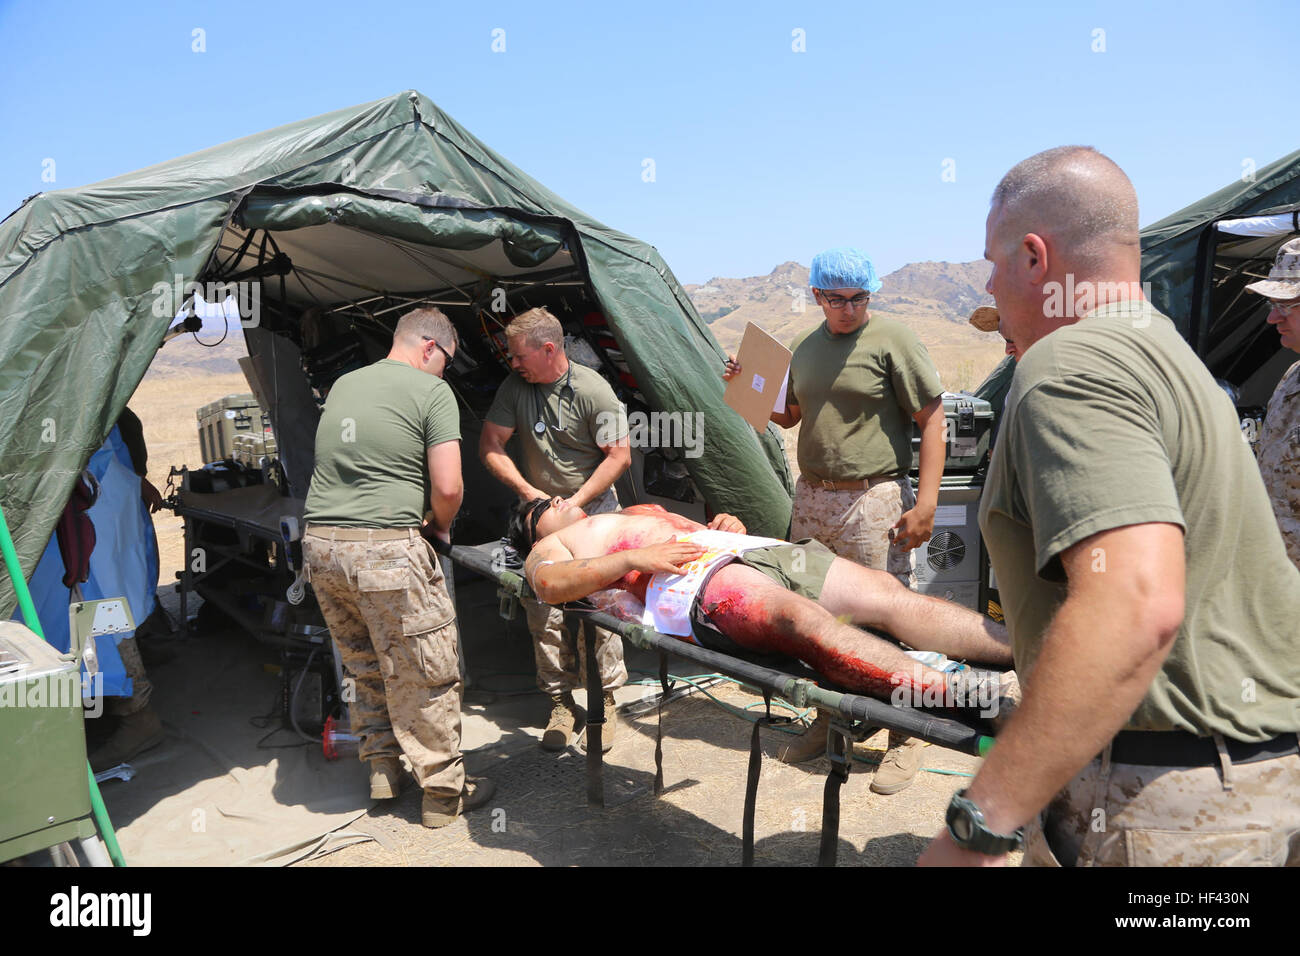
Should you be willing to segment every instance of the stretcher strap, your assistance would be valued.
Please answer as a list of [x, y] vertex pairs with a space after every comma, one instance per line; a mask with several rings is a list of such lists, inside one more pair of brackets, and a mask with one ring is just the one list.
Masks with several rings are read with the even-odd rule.
[[754, 833], [756, 809], [756, 800], [761, 770], [761, 727], [772, 723], [771, 704], [771, 691], [763, 689], [765, 709], [765, 716], [755, 721], [752, 731], [743, 814], [742, 837], [742, 866], [749, 867], [754, 864]]
[[662, 723], [664, 705], [670, 693], [671, 687], [668, 671], [668, 661], [666, 652], [660, 650], [659, 657], [659, 673], [661, 688], [661, 692], [658, 704], [655, 753], [655, 775], [654, 792], [656, 796], [661, 795], [664, 789], [663, 774]]
[[586, 738], [587, 796], [589, 806], [603, 807], [603, 757], [602, 740], [605, 721], [603, 687], [596, 650], [597, 636], [595, 626], [586, 622], [577, 614], [568, 611], [565, 616], [570, 633], [583, 643], [586, 662], [587, 719], [585, 731]]
[[821, 836], [818, 866], [832, 867], [836, 865], [840, 819], [840, 787], [847, 781], [852, 757], [852, 740], [843, 734], [833, 725], [829, 730], [827, 755], [832, 763], [824, 790]]

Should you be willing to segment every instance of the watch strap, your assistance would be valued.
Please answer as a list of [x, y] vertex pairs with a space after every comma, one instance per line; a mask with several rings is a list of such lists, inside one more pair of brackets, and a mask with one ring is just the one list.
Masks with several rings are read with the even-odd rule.
[[[946, 816], [947, 828], [955, 843], [962, 848], [985, 854], [998, 856], [1023, 847], [1024, 839], [1023, 826], [1010, 834], [998, 834], [988, 828], [982, 810], [972, 801], [965, 797], [966, 789], [956, 791], [950, 802]], [[953, 827], [953, 819], [958, 816], [964, 817], [972, 831], [969, 837], [962, 838]]]

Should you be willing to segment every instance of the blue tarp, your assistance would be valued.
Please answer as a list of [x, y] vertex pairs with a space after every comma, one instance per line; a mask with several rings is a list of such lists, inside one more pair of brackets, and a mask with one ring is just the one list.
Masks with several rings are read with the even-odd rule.
[[[90, 559], [88, 580], [82, 584], [82, 600], [125, 596], [138, 626], [153, 611], [159, 570], [157, 546], [152, 520], [140, 492], [140, 479], [132, 469], [130, 455], [115, 425], [106, 441], [90, 459], [87, 468], [100, 484], [99, 497], [87, 513], [95, 528], [96, 543]], [[47, 641], [64, 653], [70, 646], [68, 611], [70, 596], [62, 581], [65, 570], [56, 537], [53, 533], [28, 585]], [[97, 638], [96, 643], [103, 680], [102, 693], [109, 696], [130, 696], [132, 681], [125, 675], [115, 642], [133, 634]], [[20, 611], [13, 619], [21, 620]]]

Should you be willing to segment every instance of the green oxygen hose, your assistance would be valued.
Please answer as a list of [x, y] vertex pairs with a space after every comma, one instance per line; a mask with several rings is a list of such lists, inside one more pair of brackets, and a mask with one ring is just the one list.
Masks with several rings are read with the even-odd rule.
[[[16, 552], [2, 507], [0, 507], [0, 549], [3, 553], [4, 562], [28, 628], [44, 641], [45, 637], [17, 557]], [[124, 868], [126, 864], [92, 770], [87, 762], [88, 782], [93, 816], [114, 865]]]

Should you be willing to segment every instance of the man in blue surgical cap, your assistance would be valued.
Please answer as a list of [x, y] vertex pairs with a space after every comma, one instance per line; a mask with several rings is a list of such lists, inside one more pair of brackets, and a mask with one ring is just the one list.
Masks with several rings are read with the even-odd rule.
[[[882, 285], [867, 254], [855, 248], [833, 248], [814, 257], [809, 282], [826, 320], [795, 340], [786, 408], [770, 419], [785, 428], [801, 425], [797, 448], [799, 476], [795, 492], [790, 539], [815, 538], [843, 558], [895, 574], [906, 586], [914, 587], [911, 552], [931, 538], [946, 450], [940, 379], [926, 348], [907, 326], [868, 312], [870, 295]], [[889, 750], [870, 786], [876, 793], [893, 794], [909, 786], [919, 768], [921, 742], [891, 732]], [[820, 720], [781, 757], [791, 763], [825, 752], [825, 727]], [[913, 421], [922, 429], [919, 491], [914, 494], [908, 477]], [[735, 360], [729, 360], [724, 379], [740, 372]]]

